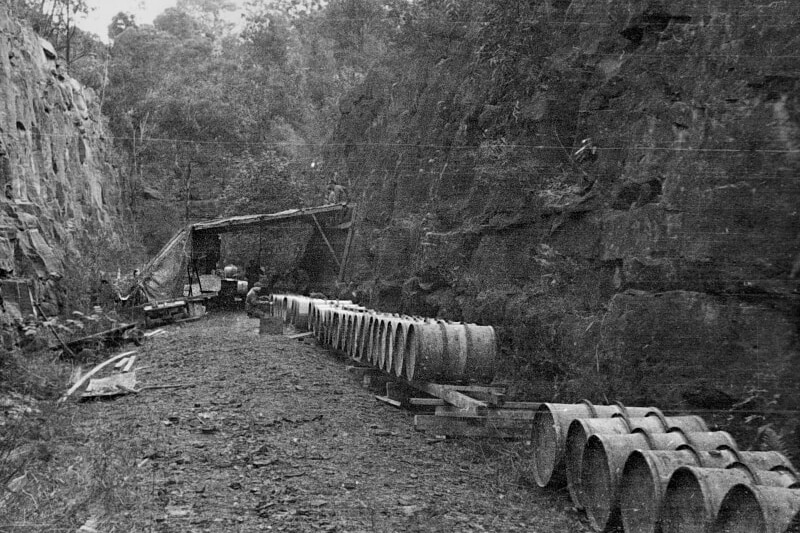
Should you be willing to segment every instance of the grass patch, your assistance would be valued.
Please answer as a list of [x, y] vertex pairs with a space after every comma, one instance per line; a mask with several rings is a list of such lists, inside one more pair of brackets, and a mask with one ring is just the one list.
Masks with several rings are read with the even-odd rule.
[[19, 532], [53, 532], [74, 531], [87, 523], [102, 531], [144, 531], [157, 509], [150, 506], [152, 487], [146, 478], [154, 474], [151, 469], [138, 467], [147, 449], [152, 449], [156, 440], [144, 442], [140, 439], [128, 439], [122, 422], [81, 417], [81, 410], [90, 409], [89, 405], [70, 403], [58, 407], [54, 401], [66, 390], [73, 365], [53, 358], [47, 351], [28, 354], [4, 354], [0, 399], [3, 403], [0, 422], [0, 531]]

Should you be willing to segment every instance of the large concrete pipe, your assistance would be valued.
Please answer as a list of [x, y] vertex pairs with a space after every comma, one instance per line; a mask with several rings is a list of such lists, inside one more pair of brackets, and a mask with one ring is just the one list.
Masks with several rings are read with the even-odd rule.
[[468, 344], [465, 324], [461, 324], [443, 321], [438, 321], [437, 323], [442, 332], [444, 343], [444, 348], [441, 354], [442, 359], [441, 370], [441, 375], [434, 377], [438, 380], [449, 381], [458, 381], [466, 379], [466, 371], [468, 352]]
[[755, 481], [747, 470], [736, 468], [702, 468], [683, 465], [674, 472], [667, 486], [665, 493], [660, 521], [663, 533], [707, 533], [718, 513], [723, 498], [734, 485], [742, 483], [752, 485]]
[[377, 316], [373, 313], [368, 313], [365, 317], [362, 327], [362, 330], [357, 344], [356, 353], [356, 360], [362, 363], [369, 363], [369, 359], [370, 341], [372, 333], [372, 329], [373, 325], [376, 321]]
[[391, 373], [392, 362], [393, 336], [399, 320], [398, 316], [387, 316], [385, 320], [385, 326], [380, 339], [380, 350], [378, 362], [378, 368], [385, 373]]
[[441, 374], [443, 362], [442, 354], [444, 350], [444, 338], [441, 330], [438, 325], [429, 321], [410, 325], [407, 334], [407, 347], [406, 358], [404, 362], [407, 380], [432, 381]]
[[663, 433], [675, 428], [690, 432], [702, 432], [708, 429], [703, 419], [697, 416], [669, 417], [654, 415], [636, 418], [628, 418], [617, 416], [611, 418], [577, 419], [571, 422], [567, 435], [565, 447], [565, 461], [567, 484], [570, 496], [576, 508], [582, 509], [580, 484], [583, 453], [586, 442], [591, 435], [596, 434], [610, 435], [617, 434], [628, 434], [637, 429], [643, 429], [653, 433]]
[[272, 294], [273, 306], [273, 315], [280, 318], [285, 321], [286, 319], [288, 308], [288, 295], [280, 294]]
[[392, 361], [391, 374], [397, 377], [405, 377], [405, 363], [406, 355], [409, 350], [408, 343], [408, 332], [411, 325], [418, 322], [410, 317], [401, 317], [396, 323], [392, 345], [392, 350], [391, 357]]
[[380, 368], [380, 361], [384, 335], [387, 324], [385, 315], [378, 315], [371, 334], [369, 357], [369, 363], [374, 366]]
[[545, 487], [550, 481], [554, 473], [563, 467], [564, 452], [569, 425], [576, 419], [609, 418], [613, 416], [626, 414], [630, 417], [643, 417], [661, 412], [655, 407], [625, 407], [621, 405], [595, 406], [587, 401], [577, 404], [560, 404], [544, 403], [540, 405], [534, 417], [532, 433], [533, 457], [533, 472], [535, 480], [540, 487]]
[[769, 470], [776, 467], [784, 467], [788, 465], [788, 461], [783, 455], [776, 452], [742, 452], [726, 448], [710, 451], [696, 451], [690, 445], [674, 451], [654, 450], [637, 450], [631, 453], [625, 464], [620, 482], [620, 505], [622, 522], [626, 533], [654, 533], [659, 530], [658, 523], [664, 494], [672, 474], [681, 466], [699, 466], [707, 468], [723, 468], [737, 462], [743, 462], [761, 470]]
[[359, 342], [363, 333], [363, 328], [367, 315], [363, 312], [356, 312], [353, 317], [353, 321], [350, 341], [348, 345], [347, 355], [352, 359], [358, 361], [357, 355], [358, 351]]
[[790, 488], [759, 486], [744, 484], [736, 484], [728, 491], [722, 501], [716, 518], [711, 529], [711, 533], [786, 533], [790, 531], [795, 532], [800, 530], [800, 490], [796, 488]]
[[466, 324], [465, 326], [467, 341], [467, 358], [464, 370], [464, 378], [486, 382], [490, 382], [493, 380], [497, 366], [497, 342], [494, 328], [490, 326], [481, 326], [473, 324]]
[[587, 441], [584, 451], [581, 475], [581, 499], [591, 524], [596, 529], [601, 531], [621, 519], [619, 506], [620, 480], [623, 468], [630, 454], [636, 450], [674, 450], [690, 444], [697, 450], [707, 451], [722, 448], [736, 449], [735, 440], [726, 432], [686, 432], [675, 430], [660, 434], [654, 434], [638, 429], [627, 435], [592, 435]]

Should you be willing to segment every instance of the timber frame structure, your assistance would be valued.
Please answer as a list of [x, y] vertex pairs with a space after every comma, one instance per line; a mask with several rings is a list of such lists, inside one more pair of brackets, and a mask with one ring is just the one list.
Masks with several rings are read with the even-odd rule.
[[[355, 204], [342, 203], [297, 209], [293, 209], [271, 214], [245, 215], [192, 224], [190, 230], [192, 257], [189, 265], [190, 273], [196, 274], [197, 251], [202, 249], [201, 242], [216, 241], [221, 234], [256, 230], [289, 221], [308, 222], [318, 233], [338, 270], [337, 281], [344, 281], [353, 237], [355, 217], [357, 209]], [[333, 239], [329, 236], [334, 232], [340, 236], [346, 231], [344, 239]]]
[[[288, 222], [301, 222], [309, 224], [313, 229], [303, 260], [303, 267], [313, 269], [317, 277], [340, 282], [345, 280], [358, 207], [354, 204], [338, 203], [314, 207], [288, 210], [276, 213], [237, 216], [191, 224], [176, 233], [160, 252], [143, 267], [141, 280], [138, 286], [151, 303], [184, 297], [185, 282], [188, 274], [190, 296], [192, 296], [192, 280], [200, 281], [200, 262], [204, 262], [203, 271], [213, 269], [220, 258], [220, 235], [229, 233], [253, 231]], [[204, 292], [200, 285], [200, 293]]]

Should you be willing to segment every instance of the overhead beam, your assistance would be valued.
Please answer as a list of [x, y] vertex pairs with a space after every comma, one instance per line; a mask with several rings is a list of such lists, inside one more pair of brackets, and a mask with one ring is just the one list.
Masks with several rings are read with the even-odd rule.
[[351, 209], [347, 204], [332, 205], [299, 209], [294, 209], [272, 214], [262, 214], [237, 216], [206, 222], [194, 223], [191, 228], [194, 233], [213, 233], [217, 234], [244, 230], [254, 227], [261, 227], [293, 219], [304, 219], [316, 215], [326, 215]]

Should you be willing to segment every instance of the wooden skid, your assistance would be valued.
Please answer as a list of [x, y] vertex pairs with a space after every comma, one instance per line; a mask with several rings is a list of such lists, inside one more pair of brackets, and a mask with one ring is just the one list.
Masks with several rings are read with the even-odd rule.
[[455, 389], [451, 386], [437, 384], [417, 382], [412, 382], [411, 386], [417, 389], [439, 398], [460, 409], [471, 413], [475, 416], [480, 416], [484, 415], [488, 409], [488, 404], [483, 401], [477, 400]]
[[415, 429], [438, 435], [443, 435], [455, 437], [490, 438], [523, 439], [530, 436], [530, 422], [518, 420], [488, 420], [484, 418], [463, 418], [445, 417], [433, 415], [415, 415], [414, 420]]
[[[532, 421], [536, 412], [532, 410], [510, 409], [490, 409], [487, 410], [485, 417], [477, 417], [489, 420], [525, 420]], [[442, 417], [465, 418], [476, 418], [471, 412], [450, 406], [436, 406], [434, 415]]]
[[[409, 399], [408, 403], [413, 406], [424, 406], [431, 407], [448, 406], [450, 405], [446, 401], [439, 398], [419, 398], [415, 397]], [[500, 408], [504, 410], [523, 410], [536, 411], [541, 404], [538, 402], [504, 402]]]

